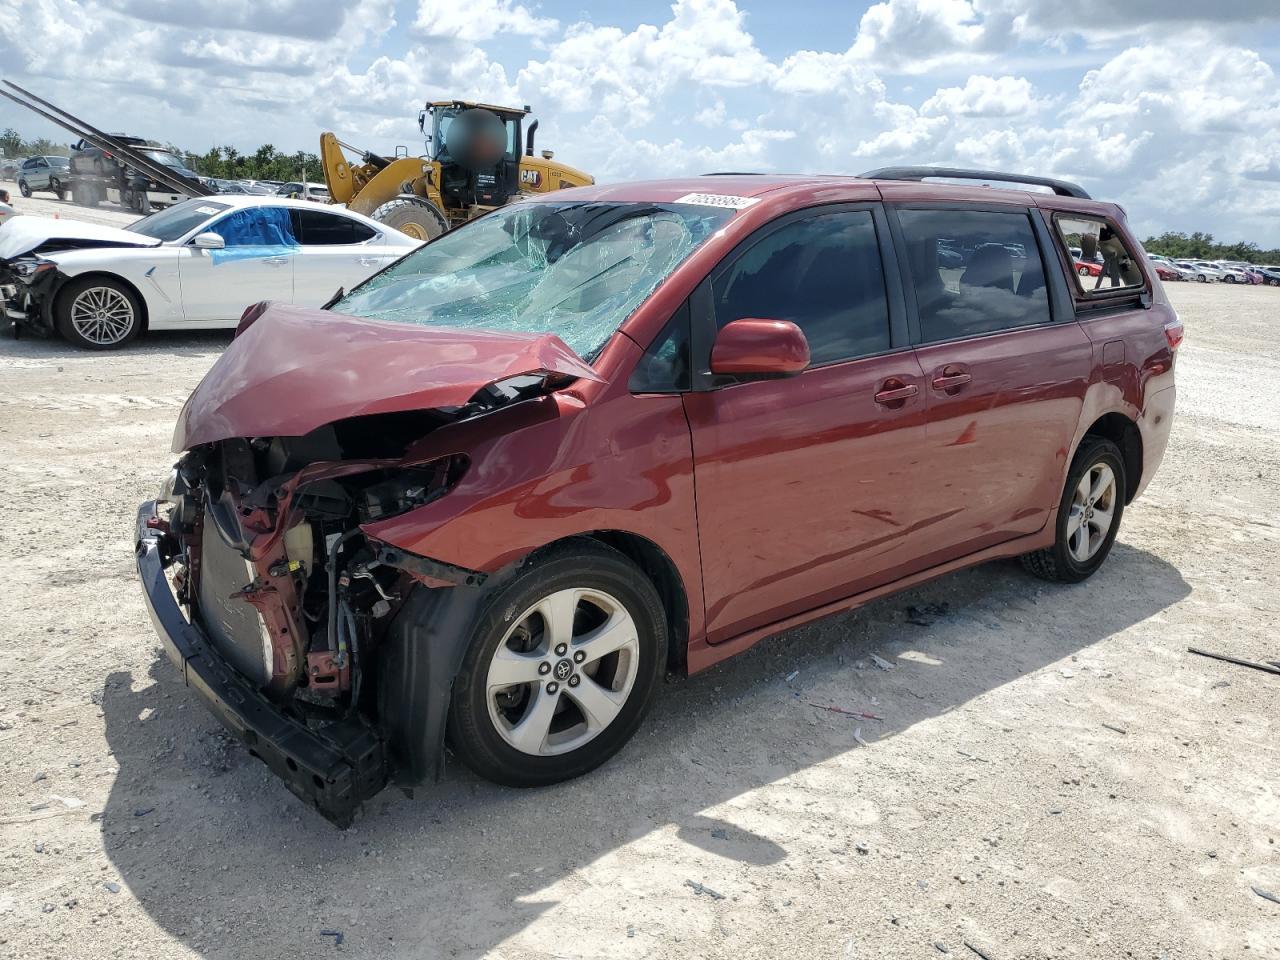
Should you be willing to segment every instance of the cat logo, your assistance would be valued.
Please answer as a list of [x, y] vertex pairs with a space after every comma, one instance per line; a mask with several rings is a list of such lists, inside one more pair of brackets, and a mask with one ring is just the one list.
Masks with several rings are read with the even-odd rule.
[[520, 171], [520, 183], [535, 187], [540, 186], [542, 180], [540, 171], [533, 169], [525, 169]]

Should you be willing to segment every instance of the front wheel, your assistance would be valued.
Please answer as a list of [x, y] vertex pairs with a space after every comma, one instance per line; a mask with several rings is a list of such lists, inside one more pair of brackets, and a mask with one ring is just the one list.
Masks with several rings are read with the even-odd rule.
[[1196, 281], [1203, 283], [1208, 281], [1206, 275], [1201, 274], [1196, 277]]
[[1090, 275], [1090, 273], [1087, 267], [1080, 266], [1077, 271], [1079, 276], [1086, 277]]
[[416, 196], [402, 195], [379, 206], [370, 213], [371, 218], [397, 230], [417, 240], [430, 241], [449, 229], [447, 218], [434, 203]]
[[664, 668], [668, 626], [658, 593], [643, 572], [624, 555], [593, 540], [570, 541], [529, 564], [483, 603], [473, 626], [471, 643], [455, 682], [448, 724], [449, 736], [456, 755], [477, 774], [504, 785], [525, 787], [551, 784], [584, 774], [605, 762], [636, 732], [654, 696]]
[[1047, 580], [1067, 582], [1079, 582], [1091, 576], [1104, 562], [1115, 540], [1124, 508], [1127, 484], [1123, 460], [1119, 449], [1111, 440], [1091, 435], [1084, 439], [1072, 463], [1057, 513], [1055, 541], [1053, 546], [1022, 556], [1023, 565], [1031, 572]]
[[106, 350], [119, 348], [138, 335], [142, 324], [142, 308], [135, 293], [124, 284], [109, 277], [95, 276], [69, 283], [60, 293], [55, 308], [55, 322], [58, 332], [71, 343], [92, 350]]
[[27, 181], [21, 180], [18, 185], [21, 195], [25, 198], [30, 198], [32, 195], [32, 191]]
[[50, 189], [56, 196], [59, 201], [65, 200], [67, 192], [66, 189], [57, 178], [51, 178], [50, 183]]

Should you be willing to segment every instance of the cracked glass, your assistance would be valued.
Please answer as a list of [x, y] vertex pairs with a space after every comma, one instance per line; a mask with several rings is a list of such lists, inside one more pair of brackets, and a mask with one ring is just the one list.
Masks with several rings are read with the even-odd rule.
[[559, 202], [513, 204], [445, 235], [379, 273], [333, 305], [335, 313], [444, 328], [556, 334], [584, 360], [592, 360], [618, 327], [691, 252], [733, 217], [735, 210], [684, 204]]

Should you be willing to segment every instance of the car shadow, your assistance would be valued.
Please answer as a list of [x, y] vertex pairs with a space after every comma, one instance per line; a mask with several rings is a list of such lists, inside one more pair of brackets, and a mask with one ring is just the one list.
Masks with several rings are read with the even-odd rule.
[[232, 329], [184, 331], [180, 330], [149, 331], [115, 351], [93, 351], [76, 346], [58, 337], [41, 337], [22, 332], [15, 338], [13, 321], [0, 319], [0, 356], [6, 358], [92, 360], [100, 361], [117, 356], [154, 355], [161, 358], [176, 356], [204, 354], [225, 349], [230, 344], [234, 333]]
[[[574, 876], [585, 869], [612, 871], [610, 854], [644, 835], [665, 830], [667, 848], [686, 846], [681, 862], [769, 865], [786, 861], [786, 844], [734, 825], [732, 799], [860, 747], [854, 731], [871, 746], [1110, 637], [1184, 599], [1191, 591], [1177, 569], [1149, 553], [1118, 542], [1104, 571], [1086, 585], [1044, 585], [1007, 561], [974, 568], [777, 637], [699, 676], [669, 681], [637, 737], [605, 767], [577, 781], [537, 790], [511, 790], [483, 782], [452, 760], [444, 781], [409, 798], [391, 789], [371, 801], [353, 828], [340, 832], [300, 803], [210, 717], [159, 650], [146, 678], [112, 673], [102, 691], [106, 736], [120, 768], [102, 818], [105, 852], [134, 897], [169, 935], [205, 957], [269, 956], [310, 956], [343, 935], [343, 950], [361, 955], [481, 957], [584, 885]], [[855, 719], [822, 709], [827, 704], [873, 713], [884, 721]], [[672, 872], [673, 896], [686, 881], [714, 880]], [[872, 653], [896, 668], [878, 668]]]

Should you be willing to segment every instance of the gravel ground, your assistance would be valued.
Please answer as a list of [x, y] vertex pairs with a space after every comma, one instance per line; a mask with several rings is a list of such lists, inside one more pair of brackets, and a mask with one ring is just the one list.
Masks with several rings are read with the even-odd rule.
[[107, 202], [92, 208], [77, 204], [69, 200], [60, 201], [51, 193], [41, 191], [28, 198], [22, 197], [16, 182], [0, 180], [0, 189], [8, 190], [12, 199], [12, 205], [19, 214], [73, 219], [112, 226], [124, 226], [139, 218], [136, 214], [125, 210], [114, 203]]
[[[1169, 454], [1148, 493], [1129, 510], [1109, 563], [1089, 584], [1057, 588], [1031, 578], [1014, 563], [991, 564], [776, 638], [705, 674], [668, 683], [640, 735], [607, 767], [579, 781], [533, 792], [496, 788], [453, 764], [444, 782], [411, 798], [387, 790], [346, 833], [315, 817], [226, 735], [181, 683], [156, 644], [134, 577], [131, 530], [136, 504], [151, 495], [169, 464], [168, 441], [179, 405], [228, 340], [225, 334], [151, 336], [123, 353], [91, 356], [54, 342], [0, 340], [0, 571], [0, 956], [30, 957], [725, 958], [1111, 958], [1280, 958], [1280, 908], [1250, 888], [1280, 893], [1280, 678], [1187, 654], [1193, 643], [1256, 659], [1280, 659], [1280, 468], [1280, 290], [1176, 285], [1170, 292], [1190, 331], [1179, 362], [1180, 403]], [[855, 721], [810, 703], [873, 711], [884, 721]], [[908, 606], [947, 608], [908, 623]]]

